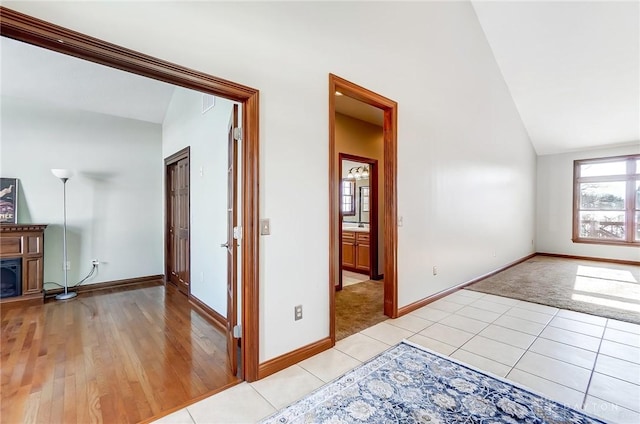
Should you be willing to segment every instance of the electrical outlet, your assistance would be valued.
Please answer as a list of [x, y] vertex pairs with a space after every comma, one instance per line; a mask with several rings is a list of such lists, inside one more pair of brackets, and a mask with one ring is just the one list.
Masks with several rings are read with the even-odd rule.
[[437, 266], [433, 266], [433, 270], [432, 271], [434, 276], [438, 274], [438, 270]]
[[66, 264], [66, 268], [64, 269], [69, 270], [71, 269], [71, 261], [67, 261]]
[[100, 262], [99, 261], [98, 259], [93, 259], [92, 261], [92, 265], [94, 266], [98, 266]]
[[298, 305], [294, 307], [294, 321], [301, 320], [303, 316], [302, 309], [302, 305]]

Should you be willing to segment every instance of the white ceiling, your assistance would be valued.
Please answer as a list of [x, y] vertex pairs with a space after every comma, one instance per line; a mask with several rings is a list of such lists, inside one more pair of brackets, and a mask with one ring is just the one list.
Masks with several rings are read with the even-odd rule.
[[78, 109], [156, 123], [162, 123], [173, 92], [173, 86], [165, 83], [54, 52], [0, 36], [1, 77], [0, 94], [4, 96], [34, 100], [58, 107]]
[[495, 2], [473, 1], [473, 5], [522, 120], [539, 155], [586, 149], [609, 145], [640, 143], [640, 3], [636, 1], [626, 2], [548, 2]]
[[[549, 2], [472, 1], [473, 6], [527, 131], [538, 154], [549, 154], [607, 146], [638, 143], [640, 139], [640, 2]], [[62, 107], [86, 110], [157, 123], [162, 122], [173, 91], [170, 85], [38, 48], [1, 37], [0, 50], [2, 61], [0, 95], [33, 99]], [[345, 96], [336, 96], [336, 108], [339, 112], [379, 125], [382, 121], [382, 111]]]

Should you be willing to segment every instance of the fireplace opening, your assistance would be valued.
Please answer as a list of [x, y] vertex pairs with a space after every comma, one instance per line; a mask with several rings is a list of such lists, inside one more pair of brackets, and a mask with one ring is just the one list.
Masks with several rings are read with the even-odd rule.
[[0, 259], [0, 298], [6, 298], [18, 296], [22, 295], [22, 283], [21, 278], [22, 274], [21, 269], [21, 258], [12, 258], [10, 259]]

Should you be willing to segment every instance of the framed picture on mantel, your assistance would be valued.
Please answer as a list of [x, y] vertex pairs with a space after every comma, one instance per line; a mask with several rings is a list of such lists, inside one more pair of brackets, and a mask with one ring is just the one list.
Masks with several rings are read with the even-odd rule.
[[0, 223], [4, 223], [17, 224], [17, 207], [18, 185], [18, 178], [0, 178]]

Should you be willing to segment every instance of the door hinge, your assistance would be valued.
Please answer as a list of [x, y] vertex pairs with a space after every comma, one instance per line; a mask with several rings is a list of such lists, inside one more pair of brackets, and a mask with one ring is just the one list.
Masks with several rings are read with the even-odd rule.
[[242, 336], [242, 329], [241, 325], [235, 325], [233, 328], [233, 337], [236, 338], [241, 338]]
[[242, 138], [242, 129], [239, 127], [235, 127], [233, 130], [233, 135], [234, 139], [240, 141]]
[[241, 226], [237, 226], [233, 228], [233, 238], [236, 240], [241, 240], [242, 238], [242, 228]]

